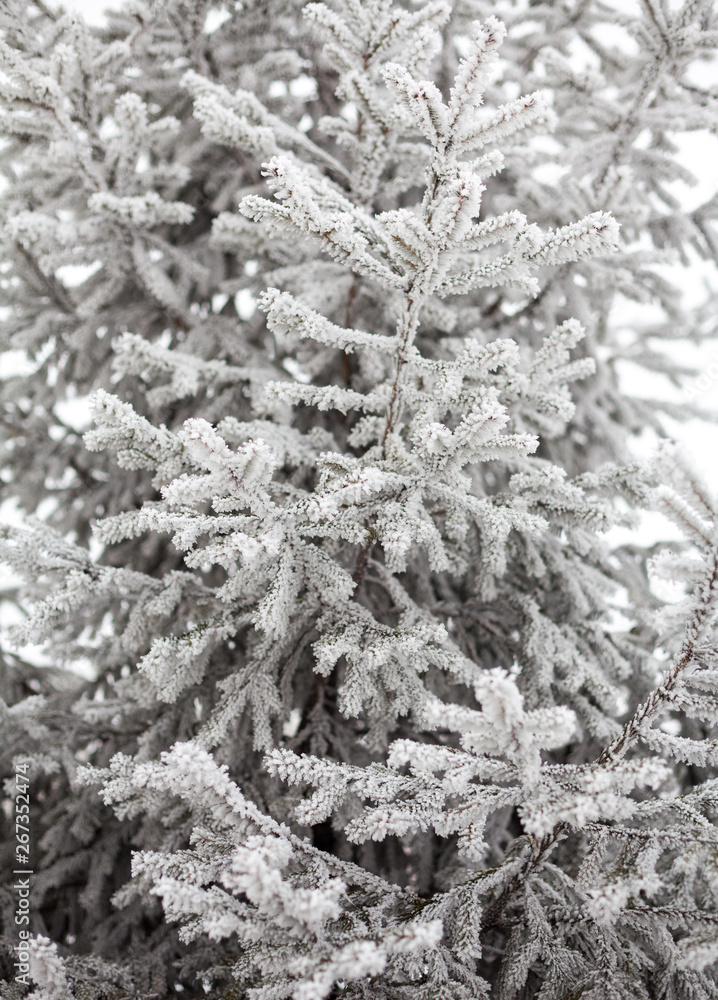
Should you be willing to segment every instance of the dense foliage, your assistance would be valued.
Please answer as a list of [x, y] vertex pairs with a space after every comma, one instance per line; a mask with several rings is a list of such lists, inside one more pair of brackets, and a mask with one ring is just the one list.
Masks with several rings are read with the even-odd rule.
[[[674, 445], [664, 441], [651, 463], [634, 460], [630, 438], [701, 410], [628, 395], [618, 378], [626, 364], [684, 382], [676, 344], [714, 336], [716, 296], [686, 304], [670, 261], [716, 260], [718, 199], [683, 212], [670, 184], [691, 177], [677, 160], [676, 134], [717, 128], [718, 88], [704, 85], [718, 46], [718, 13], [710, 0], [641, 0], [641, 4], [540, 0], [244, 0], [214, 8], [208, 0], [130, 0], [98, 30], [33, 0], [0, 4], [2, 231], [0, 354], [1, 498], [25, 520], [0, 528], [0, 556], [14, 573], [2, 595], [21, 620], [6, 637], [0, 661], [3, 871], [17, 866], [15, 773], [30, 777], [30, 968], [17, 963], [17, 890], [11, 873], [0, 891], [2, 998], [52, 1000], [184, 996], [311, 1000], [328, 997], [543, 1000], [707, 1000], [718, 996], [718, 504]], [[670, 549], [618, 543], [641, 510], [662, 510], [686, 539]], [[653, 578], [675, 580], [670, 603]]]

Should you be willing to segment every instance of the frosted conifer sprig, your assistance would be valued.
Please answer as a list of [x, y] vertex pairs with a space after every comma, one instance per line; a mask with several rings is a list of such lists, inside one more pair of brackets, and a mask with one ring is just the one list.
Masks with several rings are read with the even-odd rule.
[[[210, 755], [191, 744], [178, 744], [162, 756], [162, 762], [133, 766], [115, 759], [106, 775], [94, 768], [86, 768], [81, 779], [92, 783], [104, 778], [104, 799], [127, 811], [130, 799], [144, 796], [144, 789], [169, 795], [180, 795], [202, 821], [214, 830], [214, 840], [207, 829], [197, 830], [194, 839], [199, 853], [165, 854], [138, 852], [132, 861], [135, 880], [149, 880], [153, 893], [161, 897], [168, 919], [183, 921], [182, 939], [189, 943], [202, 931], [215, 941], [235, 935], [246, 945], [251, 945], [248, 971], [261, 972], [267, 984], [280, 985], [289, 973], [293, 996], [323, 999], [337, 979], [358, 979], [382, 973], [395, 956], [419, 954], [437, 947], [442, 931], [440, 920], [391, 927], [381, 935], [380, 927], [387, 919], [387, 905], [399, 906], [406, 898], [402, 890], [363, 873], [360, 868], [323, 854], [260, 811], [246, 799]], [[276, 943], [266, 940], [269, 934], [279, 934], [283, 947], [291, 947], [294, 957], [287, 970], [272, 969], [271, 959]], [[367, 925], [354, 914], [363, 905], [373, 934], [366, 936]], [[354, 883], [354, 903], [348, 906], [345, 879]], [[153, 809], [162, 808], [161, 800], [149, 797]], [[281, 873], [291, 865], [295, 869], [290, 879]], [[378, 905], [371, 902], [378, 892], [384, 897]], [[219, 880], [224, 889], [209, 884]]]
[[65, 965], [57, 952], [57, 947], [49, 938], [41, 936], [31, 939], [30, 945], [30, 976], [39, 988], [27, 995], [38, 1000], [74, 1000], [74, 995], [69, 986]]
[[199, 393], [200, 389], [218, 388], [239, 383], [254, 383], [261, 381], [262, 375], [256, 369], [230, 365], [218, 360], [203, 361], [192, 354], [175, 350], [171, 351], [153, 344], [134, 334], [125, 333], [115, 342], [113, 368], [124, 374], [134, 374], [149, 382], [166, 375], [171, 379], [168, 384], [151, 387], [147, 393], [147, 399], [152, 405], [159, 407]]
[[[310, 783], [317, 790], [295, 810], [300, 823], [320, 823], [349, 796], [372, 800], [376, 804], [346, 826], [346, 835], [351, 841], [377, 840], [431, 827], [442, 837], [459, 832], [462, 853], [472, 860], [479, 861], [486, 850], [480, 835], [488, 814], [509, 804], [517, 804], [533, 794], [541, 773], [539, 749], [565, 744], [574, 732], [575, 721], [571, 713], [561, 709], [525, 713], [520, 693], [509, 677], [500, 671], [481, 677], [476, 684], [476, 694], [484, 709], [482, 713], [433, 700], [424, 705], [424, 715], [428, 726], [462, 732], [462, 754], [451, 748], [402, 740], [390, 747], [389, 769], [363, 769], [300, 757], [285, 750], [274, 751], [264, 760], [271, 773], [291, 783]], [[398, 772], [404, 764], [409, 764], [413, 776], [407, 779]], [[504, 758], [505, 762], [493, 761], [488, 757]], [[474, 777], [485, 783], [472, 784]], [[445, 772], [442, 780], [435, 772]]]
[[393, 354], [396, 348], [395, 339], [355, 330], [344, 330], [331, 323], [318, 313], [304, 306], [290, 295], [271, 288], [265, 291], [259, 301], [260, 307], [266, 312], [269, 328], [275, 332], [295, 334], [302, 338], [311, 338], [316, 341], [349, 352], [359, 348]]
[[85, 439], [86, 448], [99, 451], [111, 446], [116, 450], [118, 463], [128, 468], [148, 467], [156, 470], [156, 482], [168, 481], [179, 475], [185, 466], [181, 443], [166, 429], [156, 429], [144, 418], [138, 415], [132, 407], [106, 392], [101, 390], [94, 396], [93, 411], [97, 427], [87, 432]]

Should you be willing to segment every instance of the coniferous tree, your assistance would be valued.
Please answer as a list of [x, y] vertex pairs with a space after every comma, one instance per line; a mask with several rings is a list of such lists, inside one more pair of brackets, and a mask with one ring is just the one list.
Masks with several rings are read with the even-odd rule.
[[[718, 996], [718, 645], [718, 504], [676, 448], [665, 442], [650, 464], [633, 460], [630, 435], [701, 411], [629, 396], [618, 380], [624, 362], [682, 381], [675, 341], [701, 342], [715, 333], [715, 298], [688, 307], [661, 264], [717, 257], [717, 198], [686, 214], [667, 185], [691, 178], [676, 158], [675, 133], [716, 127], [718, 97], [695, 73], [718, 48], [718, 17], [712, 2], [646, 0], [633, 12], [599, 2], [251, 0], [218, 8], [205, 0], [130, 0], [98, 30], [35, 1], [10, 0], [0, 8], [2, 224], [2, 497], [18, 505], [26, 525], [0, 528], [0, 555], [23, 585], [4, 594], [25, 616], [2, 652], [3, 871], [14, 867], [13, 769], [28, 768], [31, 793], [31, 979], [35, 998], [210, 996], [265, 1000], [370, 997], [706, 1000]], [[606, 529], [660, 509], [686, 538], [671, 550], [612, 544]], [[1, 897], [3, 997], [29, 995], [14, 966], [16, 896], [9, 876]], [[682, 599], [662, 602], [652, 578], [677, 580]], [[44, 642], [46, 666], [26, 662], [16, 650]], [[626, 300], [644, 307], [626, 330]]]

